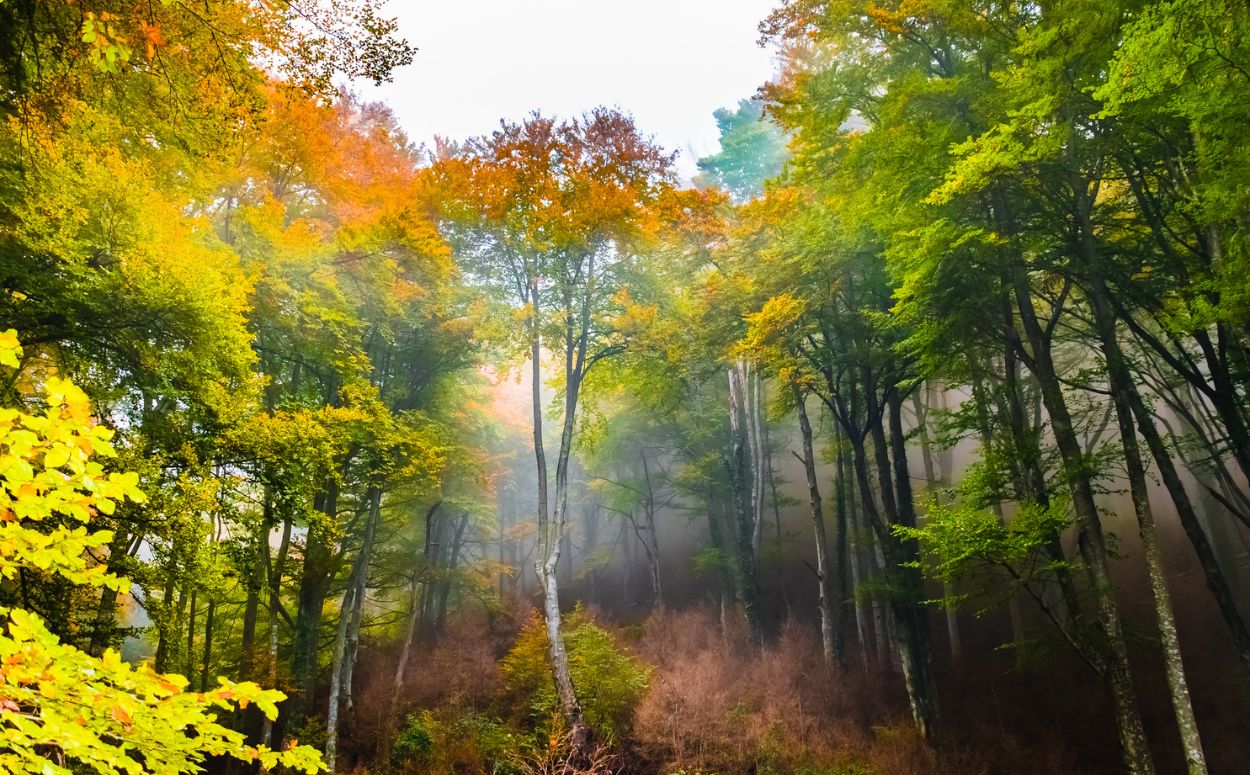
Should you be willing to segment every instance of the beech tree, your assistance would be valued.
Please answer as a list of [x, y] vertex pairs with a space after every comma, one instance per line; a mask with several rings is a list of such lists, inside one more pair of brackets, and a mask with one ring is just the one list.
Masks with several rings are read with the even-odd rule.
[[[602, 361], [619, 353], [622, 347], [611, 317], [619, 309], [622, 278], [639, 246], [653, 231], [651, 208], [671, 182], [671, 157], [638, 132], [631, 118], [613, 110], [598, 109], [580, 118], [562, 122], [535, 114], [519, 124], [504, 122], [494, 134], [469, 141], [445, 167], [452, 184], [464, 186], [463, 215], [448, 222], [448, 233], [468, 269], [521, 326], [524, 336], [507, 341], [527, 356], [532, 393], [533, 445], [537, 475], [538, 547], [534, 568], [544, 590], [544, 614], [557, 693], [577, 750], [588, 744], [587, 731], [570, 672], [562, 632], [557, 571], [568, 517], [569, 473], [581, 389], [589, 372]], [[558, 416], [560, 427], [552, 493], [544, 434], [543, 361], [548, 354], [558, 365]]]

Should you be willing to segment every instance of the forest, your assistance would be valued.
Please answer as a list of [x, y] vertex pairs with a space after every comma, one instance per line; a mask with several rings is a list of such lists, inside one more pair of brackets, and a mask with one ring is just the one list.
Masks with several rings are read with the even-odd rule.
[[0, 0], [0, 773], [717, 774], [1244, 773], [1250, 738], [1250, 5], [1224, 0], [778, 0], [755, 34], [776, 53], [775, 77], [715, 113], [720, 149], [699, 159], [694, 179], [611, 92], [583, 115], [511, 114], [482, 135], [415, 143], [390, 107], [360, 95], [423, 56], [381, 0]]

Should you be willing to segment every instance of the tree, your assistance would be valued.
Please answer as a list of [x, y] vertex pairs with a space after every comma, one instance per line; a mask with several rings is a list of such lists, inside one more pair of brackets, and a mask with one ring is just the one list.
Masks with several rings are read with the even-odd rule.
[[[59, 642], [36, 615], [17, 606], [0, 608], [6, 630], [0, 641], [4, 664], [0, 686], [0, 722], [7, 744], [0, 761], [9, 772], [70, 773], [70, 766], [87, 766], [101, 772], [189, 773], [198, 771], [207, 756], [228, 756], [269, 767], [284, 765], [312, 774], [322, 767], [316, 751], [300, 745], [280, 752], [246, 744], [242, 734], [220, 725], [212, 708], [232, 709], [254, 703], [271, 719], [283, 694], [253, 684], [222, 681], [217, 688], [198, 693], [185, 691], [188, 681], [180, 675], [161, 675], [146, 665], [129, 666], [111, 648], [97, 658]], [[0, 410], [0, 533], [0, 576], [10, 580], [26, 571], [58, 576], [74, 584], [125, 590], [130, 584], [84, 556], [91, 550], [110, 545], [111, 531], [88, 529], [95, 513], [112, 513], [123, 500], [143, 501], [136, 473], [109, 473], [93, 458], [114, 456], [110, 430], [93, 422], [88, 398], [74, 383], [50, 376], [40, 386], [46, 410], [37, 415], [10, 408]], [[12, 329], [0, 335], [0, 365], [18, 368], [23, 351]]]
[[764, 105], [760, 100], [740, 100], [736, 110], [721, 108], [714, 113], [720, 135], [720, 152], [698, 159], [700, 174], [695, 181], [696, 185], [710, 185], [724, 190], [736, 202], [746, 202], [762, 194], [764, 189], [764, 181], [779, 175], [787, 156], [785, 137], [781, 129], [764, 111]]
[[[560, 123], [536, 114], [519, 124], [502, 123], [496, 133], [469, 142], [445, 167], [449, 175], [467, 185], [462, 222], [449, 222], [449, 233], [474, 278], [522, 323], [523, 339], [508, 344], [522, 345], [530, 362], [534, 448], [538, 493], [538, 556], [534, 567], [544, 590], [544, 606], [552, 666], [561, 703], [577, 750], [585, 746], [588, 734], [571, 677], [561, 631], [557, 571], [568, 510], [569, 468], [581, 388], [591, 368], [621, 350], [611, 323], [623, 273], [632, 262], [635, 248], [649, 234], [651, 206], [671, 180], [671, 158], [639, 133], [628, 115], [600, 108], [579, 119]], [[555, 469], [555, 493], [550, 497], [543, 425], [543, 353], [553, 354], [560, 368], [558, 379], [561, 429]]]

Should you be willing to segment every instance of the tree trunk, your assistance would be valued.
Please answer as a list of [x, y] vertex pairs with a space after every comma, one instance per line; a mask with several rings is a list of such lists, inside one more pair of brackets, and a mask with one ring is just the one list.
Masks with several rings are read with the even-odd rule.
[[[850, 584], [845, 594], [852, 602], [861, 658], [866, 668], [872, 662], [875, 653], [869, 631], [868, 618], [870, 612], [859, 594], [860, 585], [865, 575], [861, 567], [861, 549], [858, 543], [862, 540], [863, 526], [854, 503], [853, 475], [850, 470], [853, 463], [847, 458], [840, 438], [837, 462], [837, 483], [840, 507], [845, 500], [847, 509], [841, 515], [842, 525], [839, 530], [839, 540], [841, 555], [846, 558], [850, 574]], [[848, 526], [853, 526], [858, 537], [853, 545], [847, 538]]]
[[380, 519], [380, 490], [373, 486], [367, 491], [368, 511], [363, 538], [341, 605], [333, 656], [327, 724], [326, 762], [330, 772], [335, 770], [340, 706], [344, 704], [349, 711], [352, 707], [352, 675], [359, 642], [369, 565], [378, 523]]
[[174, 593], [174, 574], [167, 569], [166, 578], [161, 606], [161, 617], [163, 621], [158, 624], [158, 639], [154, 657], [154, 668], [157, 672], [164, 673], [169, 672], [170, 652], [169, 646], [171, 626], [174, 621], [171, 603]]
[[1101, 643], [1102, 676], [1111, 693], [1115, 710], [1117, 730], [1127, 771], [1136, 775], [1155, 772], [1134, 694], [1124, 636], [1110, 578], [1105, 540], [1084, 453], [1077, 437], [1053, 361], [1048, 338], [1037, 318], [1027, 280], [1022, 271], [1017, 271], [1013, 280], [1016, 303], [1029, 345], [1031, 370], [1036, 377], [1072, 496], [1079, 537], [1078, 547], [1090, 578], [1098, 608], [1097, 626]]
[[190, 595], [189, 612], [187, 631], [187, 647], [185, 659], [185, 675], [189, 682], [193, 682], [195, 675], [194, 648], [196, 628], [196, 618], [198, 590], [193, 588]]
[[205, 631], [203, 653], [203, 660], [201, 676], [201, 692], [207, 692], [209, 688], [209, 681], [211, 673], [210, 666], [211, 665], [215, 614], [215, 601], [210, 598], [206, 611]]
[[341, 602], [332, 658], [332, 669], [327, 720], [327, 737], [325, 747], [325, 760], [328, 772], [333, 773], [336, 768], [337, 738], [340, 702], [342, 671], [347, 645], [347, 632], [349, 628], [350, 612], [354, 605], [356, 588], [353, 578], [348, 584], [344, 591]]
[[807, 480], [811, 513], [814, 530], [816, 558], [816, 573], [818, 585], [818, 608], [820, 616], [823, 655], [826, 663], [844, 667], [844, 656], [835, 636], [839, 626], [836, 619], [841, 613], [840, 601], [835, 603], [834, 573], [830, 565], [828, 544], [824, 520], [822, 499], [817, 481], [812, 427], [805, 406], [806, 395], [798, 385], [792, 385], [800, 425], [805, 473]]
[[[116, 633], [116, 621], [118, 592], [105, 586], [100, 591], [88, 652], [91, 656], [100, 657], [113, 640]], [[123, 560], [128, 557], [132, 538], [125, 530], [117, 530], [108, 548], [107, 572], [114, 575], [124, 575]]]
[[[292, 520], [288, 517], [283, 519], [283, 531], [276, 560], [271, 564], [267, 563], [269, 592], [268, 620], [268, 642], [267, 685], [276, 687], [278, 674], [277, 670], [279, 649], [278, 625], [281, 608], [281, 582], [291, 540]], [[273, 735], [273, 721], [266, 717], [262, 723], [261, 742], [267, 746], [271, 744]], [[270, 556], [266, 551], [266, 560]]]
[[445, 631], [449, 599], [459, 562], [459, 557], [462, 545], [463, 535], [469, 521], [470, 515], [466, 510], [457, 522], [450, 546], [448, 547], [447, 560], [439, 589], [438, 611], [435, 626], [440, 635]]
[[[927, 488], [935, 503], [940, 503], [940, 489], [944, 479], [936, 472], [927, 427], [927, 408], [919, 392], [914, 392], [912, 396]], [[952, 662], [957, 666], [961, 659], [962, 648], [956, 608], [948, 602], [943, 607]], [[950, 582], [942, 581], [944, 600], [950, 601], [954, 594]]]
[[[932, 673], [931, 640], [929, 621], [923, 605], [923, 580], [919, 566], [919, 548], [916, 542], [894, 540], [891, 546], [901, 561], [893, 571], [900, 575], [904, 597], [895, 599], [896, 618], [902, 630], [899, 640], [901, 650], [900, 657], [916, 723], [925, 739], [930, 739], [939, 714], [937, 693]], [[893, 465], [897, 491], [897, 524], [912, 528], [917, 526], [902, 421], [902, 397], [895, 388], [889, 392], [888, 406]]]
[[1148, 491], [1145, 466], [1142, 460], [1135, 428], [1130, 391], [1134, 391], [1132, 374], [1120, 348], [1114, 314], [1106, 297], [1106, 289], [1097, 273], [1097, 258], [1087, 243], [1086, 258], [1096, 275], [1090, 293], [1095, 322], [1107, 367], [1111, 395], [1120, 432], [1130, 491], [1139, 527], [1156, 617], [1160, 632], [1170, 696], [1186, 760], [1188, 775], [1205, 775], [1207, 768], [1185, 674], [1177, 629]]
[[[535, 570], [543, 590], [543, 610], [554, 682], [569, 731], [574, 755], [579, 756], [589, 743], [589, 732], [576, 693], [562, 631], [557, 572], [567, 509], [567, 469], [572, 440], [580, 376], [574, 361], [576, 347], [584, 356], [585, 334], [590, 323], [587, 319], [581, 328], [580, 347], [574, 344], [571, 304], [566, 304], [566, 373], [563, 427], [557, 462], [554, 512], [549, 512], [548, 475], [543, 438], [543, 419], [541, 359], [542, 349], [537, 320], [531, 320], [532, 403], [533, 433], [537, 477], [539, 525]], [[536, 279], [530, 288], [534, 310], [540, 309]], [[589, 317], [588, 300], [583, 307], [583, 318]], [[593, 275], [593, 262], [588, 277]]]
[[663, 603], [657, 525], [657, 506], [654, 488], [650, 472], [650, 465], [644, 453], [640, 455], [644, 474], [645, 492], [644, 513], [648, 538], [643, 544], [647, 554], [652, 592], [652, 601], [655, 608], [660, 610], [664, 607]]
[[[755, 478], [748, 462], [748, 453], [752, 452], [750, 406], [750, 382], [746, 365], [740, 362], [730, 372], [730, 414], [732, 441], [732, 451], [729, 463], [737, 526], [737, 540], [735, 544], [735, 557], [736, 585], [752, 644], [759, 648], [763, 643], [757, 558], [756, 554], [758, 531]], [[747, 476], [751, 476], [748, 490]]]
[[430, 526], [443, 502], [439, 498], [427, 511], [425, 518], [427, 542], [423, 550], [424, 566], [413, 571], [409, 586], [409, 613], [402, 646], [394, 677], [394, 689], [396, 700], [403, 682], [411, 652], [415, 640], [421, 613], [419, 594], [423, 575], [429, 573], [428, 547]]
[[349, 625], [346, 662], [344, 670], [343, 685], [345, 708], [350, 711], [354, 708], [353, 682], [354, 668], [358, 657], [364, 605], [367, 597], [368, 568], [372, 558], [376, 535], [381, 518], [380, 514], [381, 490], [374, 486], [368, 494], [370, 514], [360, 558], [361, 569], [356, 576], [356, 589], [351, 621]]
[[320, 637], [323, 608], [329, 590], [331, 551], [329, 544], [328, 523], [336, 522], [338, 507], [338, 483], [330, 476], [324, 492], [316, 497], [314, 507], [321, 515], [312, 520], [306, 535], [304, 557], [300, 580], [291, 665], [292, 680], [294, 691], [288, 702], [286, 721], [296, 725], [302, 723], [316, 688], [317, 672], [317, 651]]
[[[833, 564], [834, 571], [832, 588], [833, 602], [836, 607], [834, 639], [834, 652], [841, 666], [845, 666], [845, 648], [848, 625], [848, 575], [849, 571], [848, 510], [848, 478], [845, 474], [845, 450], [839, 426], [834, 423], [835, 457], [835, 486], [836, 490], [835, 513], [835, 540]], [[858, 603], [855, 603], [855, 616], [859, 616]]]

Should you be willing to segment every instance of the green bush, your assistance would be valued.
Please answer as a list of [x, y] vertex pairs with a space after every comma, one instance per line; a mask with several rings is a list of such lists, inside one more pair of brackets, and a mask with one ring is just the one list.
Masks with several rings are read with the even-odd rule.
[[[579, 607], [564, 618], [564, 636], [572, 677], [587, 724], [599, 739], [608, 743], [620, 740], [629, 730], [635, 706], [646, 691], [652, 669], [618, 645], [610, 633], [597, 625]], [[558, 718], [561, 711], [550, 669], [546, 631], [542, 618], [536, 613], [522, 629], [513, 648], [504, 659], [502, 669], [506, 688], [529, 710], [524, 721], [531, 730], [549, 732], [552, 718]]]
[[392, 747], [392, 764], [401, 771], [419, 772], [428, 775], [441, 773], [478, 772], [506, 775], [516, 772], [516, 762], [521, 760], [518, 737], [501, 721], [469, 708], [445, 707], [435, 711], [425, 710], [409, 716]]
[[392, 748], [392, 757], [398, 762], [409, 760], [427, 761], [433, 749], [433, 739], [430, 733], [430, 727], [434, 725], [433, 719], [429, 711], [422, 711], [421, 713], [408, 716], [404, 727], [400, 732]]

